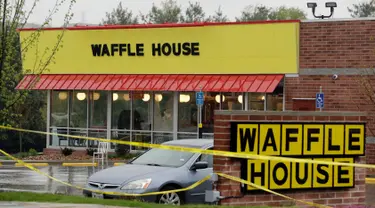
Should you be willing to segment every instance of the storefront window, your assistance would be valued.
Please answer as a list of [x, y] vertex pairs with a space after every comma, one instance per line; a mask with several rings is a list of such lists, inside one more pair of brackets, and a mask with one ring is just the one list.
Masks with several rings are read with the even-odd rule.
[[[133, 107], [132, 111], [133, 115], [133, 124], [132, 141], [136, 142], [151, 143], [152, 139], [151, 138], [152, 122], [151, 124], [152, 118], [152, 105], [153, 99], [152, 101], [153, 96], [152, 93], [148, 92], [133, 92], [131, 95], [133, 104], [132, 107]], [[134, 147], [134, 149], [139, 150], [144, 150], [147, 148], [138, 147]], [[145, 131], [149, 131], [150, 132], [143, 132]]]
[[266, 103], [267, 107], [267, 111], [283, 111], [283, 88], [282, 86], [278, 86], [274, 91], [272, 94], [267, 94], [267, 98]]
[[243, 93], [222, 93], [222, 100], [221, 109], [224, 110], [243, 110]]
[[[69, 93], [68, 91], [52, 91], [51, 94], [51, 113], [50, 117], [51, 119], [50, 123], [51, 127], [50, 130], [52, 133], [59, 134], [68, 134], [67, 128], [68, 126], [68, 120]], [[52, 146], [57, 146], [68, 145], [68, 139], [65, 137], [55, 135], [51, 135], [49, 138], [49, 145]]]
[[112, 95], [112, 127], [113, 129], [126, 130], [130, 130], [131, 108], [131, 103], [130, 96], [129, 92], [114, 92]]
[[203, 133], [213, 133], [214, 129], [214, 111], [220, 109], [220, 103], [223, 99], [223, 96], [220, 96], [220, 93], [208, 92], [209, 93], [205, 93], [205, 98], [203, 107], [202, 112], [202, 118], [203, 130], [202, 128]]
[[179, 95], [178, 120], [178, 132], [196, 132], [197, 130], [197, 107], [195, 97], [195, 93], [191, 92], [187, 92], [185, 93], [180, 93]]
[[154, 123], [153, 121], [154, 127], [154, 131], [172, 132], [173, 130], [173, 110], [174, 96], [173, 92], [155, 92], [154, 95], [154, 116], [153, 114]]
[[52, 91], [51, 96], [51, 126], [54, 127], [67, 127], [68, 125], [68, 112], [69, 92], [67, 91]]
[[283, 109], [283, 97], [282, 95], [274, 94], [268, 94], [267, 97], [267, 111], [282, 111]]
[[133, 92], [131, 95], [133, 103], [133, 110], [132, 108], [133, 114], [133, 130], [142, 130], [149, 131], [152, 129], [151, 122], [152, 119], [151, 114], [152, 93], [148, 92]]
[[262, 111], [264, 111], [265, 99], [265, 94], [261, 93], [249, 93], [249, 110]]
[[108, 93], [104, 91], [93, 91], [95, 92], [90, 92], [90, 121], [90, 128], [106, 129], [107, 125], [107, 107]]
[[[130, 141], [130, 137], [131, 121], [131, 97], [130, 92], [113, 92], [112, 95], [112, 129], [117, 129], [113, 131], [112, 132], [112, 139]], [[114, 149], [116, 145], [113, 143], [111, 143], [111, 148]], [[125, 147], [129, 148], [129, 145]]]
[[87, 92], [83, 91], [75, 91], [72, 93], [71, 104], [71, 108], [70, 123], [70, 127], [77, 128], [87, 128], [87, 107], [88, 97]]

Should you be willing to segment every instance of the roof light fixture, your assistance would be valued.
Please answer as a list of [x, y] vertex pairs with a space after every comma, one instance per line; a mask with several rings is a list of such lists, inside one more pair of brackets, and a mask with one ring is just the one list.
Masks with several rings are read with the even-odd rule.
[[309, 2], [308, 4], [307, 2], [307, 7], [311, 9], [312, 9], [313, 16], [316, 18], [318, 18], [323, 19], [332, 17], [332, 16], [334, 12], [334, 8], [338, 7], [336, 2], [326, 2], [325, 6], [327, 7], [325, 8], [330, 8], [330, 15], [326, 16], [328, 15], [316, 15], [315, 13], [317, 5], [317, 3], [313, 2]]

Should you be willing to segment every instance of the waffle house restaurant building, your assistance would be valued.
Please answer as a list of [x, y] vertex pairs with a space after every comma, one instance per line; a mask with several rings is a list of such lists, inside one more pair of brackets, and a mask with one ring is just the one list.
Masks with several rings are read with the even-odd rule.
[[[32, 73], [27, 73], [16, 88], [48, 91], [48, 112], [47, 121], [48, 131], [66, 134], [145, 142], [160, 143], [170, 140], [198, 137], [198, 130], [196, 92], [202, 90], [204, 94], [204, 104], [202, 108], [202, 124], [203, 138], [213, 138], [214, 128], [214, 110], [285, 111], [284, 86], [284, 76], [298, 74], [299, 56], [299, 31], [300, 23], [296, 21], [283, 21], [279, 22], [237, 23], [217, 24], [213, 23], [193, 24], [78, 27], [67, 28], [64, 33], [62, 46], [56, 54], [53, 61], [39, 77]], [[48, 28], [40, 32], [38, 43], [33, 45], [25, 52], [23, 66], [26, 71], [31, 71], [36, 63], [45, 62], [47, 55], [43, 56], [46, 47], [53, 48], [56, 44], [58, 36], [64, 31], [60, 28]], [[47, 150], [60, 149], [61, 145], [79, 150], [97, 146], [95, 142], [51, 136], [47, 140]], [[20, 31], [21, 42], [36, 33], [35, 29], [29, 28]], [[139, 148], [131, 147], [133, 151]]]

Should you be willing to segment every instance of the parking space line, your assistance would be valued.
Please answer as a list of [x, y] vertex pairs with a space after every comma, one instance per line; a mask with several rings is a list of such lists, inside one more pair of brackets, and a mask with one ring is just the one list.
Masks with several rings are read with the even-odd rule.
[[114, 163], [114, 166], [120, 166], [126, 164], [124, 163]]
[[[37, 167], [44, 167], [50, 165], [47, 163], [28, 163], [26, 164], [31, 165]], [[19, 163], [18, 163], [13, 164], [17, 167], [22, 167], [26, 165]]]
[[99, 164], [95, 163], [62, 163], [62, 166], [68, 167], [66, 166], [73, 167], [95, 167]]

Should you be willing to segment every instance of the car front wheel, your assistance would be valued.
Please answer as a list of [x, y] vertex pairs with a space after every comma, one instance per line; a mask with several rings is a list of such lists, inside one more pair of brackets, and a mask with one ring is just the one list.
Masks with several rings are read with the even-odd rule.
[[[183, 204], [183, 201], [181, 192], [173, 192], [171, 193], [163, 194], [158, 197], [157, 202], [157, 203], [161, 204], [178, 205], [176, 206]], [[168, 186], [164, 188], [160, 191], [166, 191], [175, 190], [176, 188], [169, 186]]]

